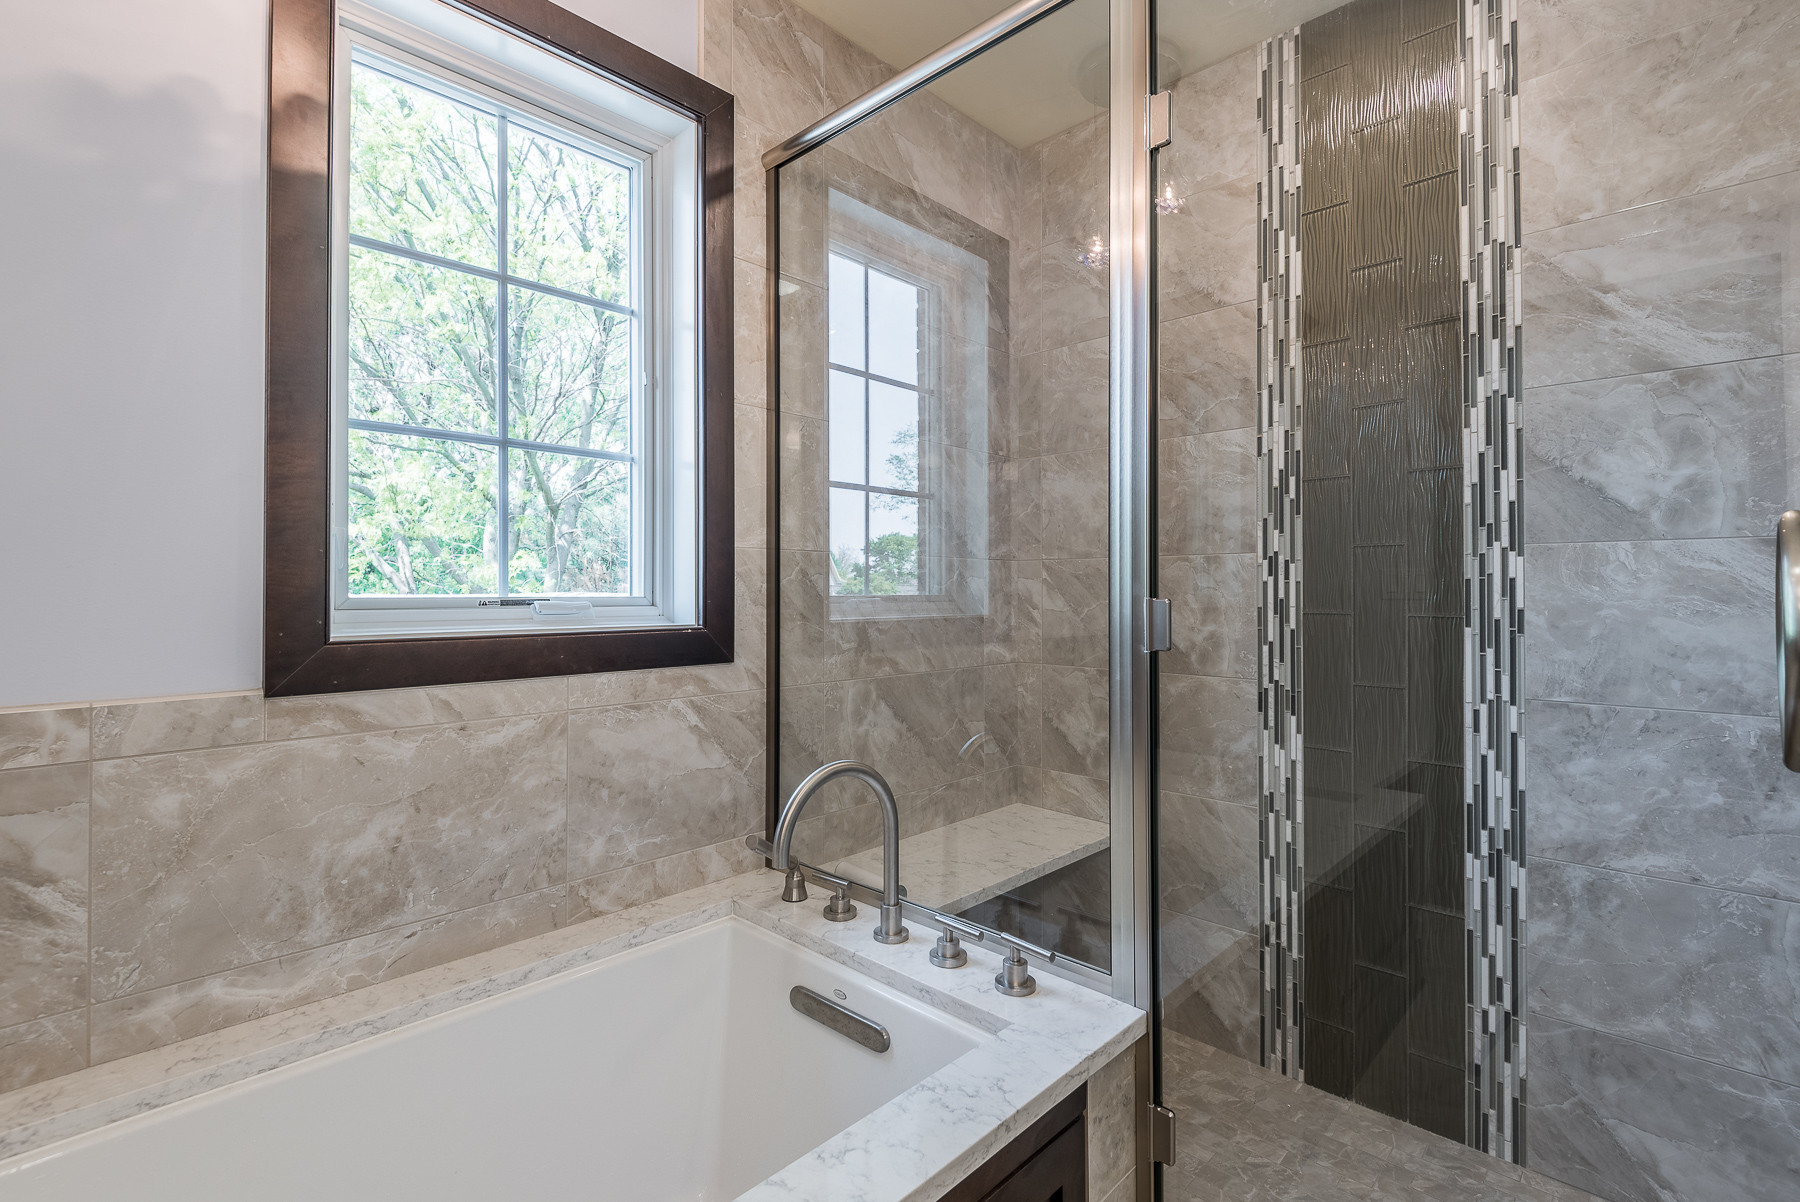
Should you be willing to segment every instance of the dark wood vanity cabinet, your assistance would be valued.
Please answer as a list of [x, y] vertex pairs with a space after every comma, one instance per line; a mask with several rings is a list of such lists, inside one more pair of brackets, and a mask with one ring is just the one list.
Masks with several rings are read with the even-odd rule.
[[1087, 1202], [1086, 1123], [1085, 1119], [1086, 1085], [1082, 1085], [945, 1195], [942, 1202]]

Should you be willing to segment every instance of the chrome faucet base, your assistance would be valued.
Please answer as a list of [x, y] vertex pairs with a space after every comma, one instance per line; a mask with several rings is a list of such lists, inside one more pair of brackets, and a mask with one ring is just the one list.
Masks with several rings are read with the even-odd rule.
[[1029, 971], [1029, 964], [1020, 948], [1009, 944], [1009, 954], [1002, 962], [1000, 970], [995, 979], [995, 989], [1002, 994], [1011, 997], [1025, 997], [1034, 994], [1037, 989], [1037, 982]]
[[848, 922], [858, 915], [858, 907], [850, 901], [847, 888], [835, 892], [823, 908], [823, 916], [830, 922]]
[[884, 903], [880, 908], [880, 920], [874, 931], [876, 941], [885, 944], [897, 944], [907, 942], [910, 937], [910, 931], [903, 925], [901, 908], [897, 901], [891, 905]]
[[803, 872], [797, 868], [788, 868], [782, 894], [782, 900], [791, 903], [797, 903], [807, 900], [806, 878]]
[[995, 976], [995, 987], [998, 992], [1006, 996], [1023, 998], [1035, 994], [1037, 987], [1036, 979], [1027, 972], [1017, 977], [1005, 967]]
[[954, 931], [946, 928], [939, 938], [929, 956], [930, 962], [937, 967], [951, 969], [962, 967], [968, 960], [967, 952], [961, 945]]

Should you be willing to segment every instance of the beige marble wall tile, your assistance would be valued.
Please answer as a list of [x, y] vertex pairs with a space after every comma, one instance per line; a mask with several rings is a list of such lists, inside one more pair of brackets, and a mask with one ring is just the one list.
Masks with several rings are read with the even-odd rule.
[[701, 0], [700, 11], [701, 35], [698, 74], [709, 82], [727, 91], [733, 91], [734, 71], [734, 34], [736, 11], [736, 0]]
[[96, 759], [223, 746], [260, 741], [263, 736], [264, 701], [261, 695], [252, 693], [94, 706], [91, 723], [92, 755]]
[[534, 679], [481, 683], [436, 687], [426, 690], [435, 723], [471, 722], [520, 715], [558, 712], [566, 708], [568, 700], [567, 677], [546, 677]]
[[745, 846], [741, 836], [576, 881], [567, 889], [567, 911], [559, 916], [558, 926], [587, 920], [757, 869], [764, 861]]
[[1736, 6], [1736, 0], [1702, 6], [1693, 0], [1519, 0], [1519, 22], [1527, 36], [1520, 38], [1520, 74], [1523, 81], [1580, 62], [1612, 54], [1698, 22], [1719, 11]]
[[1058, 772], [1099, 779], [1107, 778], [1109, 726], [1106, 670], [1040, 665], [1033, 676], [1042, 716], [1043, 766]]
[[[882, 841], [882, 818], [879, 806], [871, 799], [858, 804], [835, 809], [816, 815], [807, 814], [798, 825], [792, 849], [793, 856], [806, 864], [828, 865], [853, 854], [880, 846]], [[864, 789], [864, 797], [872, 797]]]
[[1161, 784], [1164, 790], [1254, 806], [1257, 795], [1258, 723], [1255, 681], [1163, 674], [1162, 679], [1162, 708], [1165, 715], [1181, 715], [1180, 720], [1164, 722], [1160, 747]]
[[1253, 551], [1223, 555], [1188, 556], [1164, 555], [1158, 561], [1159, 591], [1172, 601], [1172, 649], [1162, 657], [1162, 671], [1176, 674], [1254, 679], [1258, 652], [1257, 619], [1259, 567]]
[[1110, 317], [1110, 275], [1104, 267], [1089, 266], [1081, 258], [1092, 251], [1094, 237], [1103, 237], [1095, 235], [1083, 240], [1069, 238], [1057, 239], [1023, 251], [1017, 256], [1019, 311], [1015, 316], [1015, 353], [1028, 353], [1090, 341], [1107, 336]]
[[1016, 560], [993, 559], [989, 563], [989, 605], [983, 629], [985, 663], [1033, 662], [1041, 658], [1041, 608], [1043, 575], [1042, 562], [1036, 559]]
[[1053, 455], [1107, 448], [1110, 437], [1110, 338], [1103, 337], [1032, 354], [1020, 373], [1020, 408], [1024, 426], [1018, 452], [1022, 455]]
[[979, 762], [984, 773], [1005, 765], [1026, 764], [1036, 765], [1042, 758], [1042, 730], [1032, 686], [1036, 667], [1025, 663], [988, 664], [983, 670], [984, 733], [988, 736], [980, 746], [982, 758]]
[[823, 419], [784, 413], [779, 414], [781, 495], [780, 529], [781, 546], [785, 551], [829, 551], [828, 506], [828, 422]]
[[96, 1004], [92, 1015], [92, 1061], [98, 1064], [363, 987], [550, 931], [567, 908], [566, 888], [559, 886], [517, 897], [139, 993]]
[[714, 697], [682, 699], [573, 712], [569, 720], [570, 791], [569, 802], [569, 860], [571, 876], [593, 876], [635, 863], [718, 843], [763, 825], [764, 699], [760, 694], [743, 693]]
[[[787, 137], [739, 114], [734, 123], [733, 253], [736, 259], [766, 268], [768, 234], [767, 173], [762, 164], [762, 155]], [[740, 321], [751, 321], [759, 332], [765, 330], [764, 310], [748, 311], [740, 299], [734, 307]]]
[[1014, 792], [1010, 800], [1106, 823], [1110, 818], [1110, 800], [1107, 782], [1102, 779], [1035, 767], [1013, 768]]
[[1105, 559], [1045, 559], [1041, 610], [1043, 662], [1074, 667], [1099, 668], [1107, 666], [1109, 650], [1110, 582], [1109, 561]]
[[265, 737], [272, 742], [317, 736], [395, 729], [429, 725], [435, 720], [432, 699], [427, 689], [411, 688], [308, 696], [272, 698], [266, 702]]
[[1136, 1168], [1134, 1166], [1121, 1181], [1114, 1186], [1100, 1202], [1132, 1202], [1137, 1196]]
[[989, 470], [989, 553], [995, 559], [1033, 559], [1042, 555], [1043, 490], [1044, 458], [1000, 458]]
[[870, 763], [886, 776], [896, 792], [921, 793], [940, 787], [960, 777], [979, 774], [979, 768], [958, 755], [965, 744], [984, 727], [983, 668], [981, 667], [852, 680], [848, 685], [846, 723], [851, 755]]
[[1523, 219], [1529, 232], [1800, 168], [1800, 83], [1790, 66], [1800, 55], [1800, 9], [1788, 4], [1732, 3], [1708, 10], [1708, 20], [1535, 77], [1521, 87], [1521, 102], [1530, 118], [1524, 142], [1521, 172]]
[[768, 414], [765, 409], [743, 404], [735, 406], [734, 421], [735, 490], [734, 495], [735, 541], [739, 548], [765, 548], [768, 542], [767, 522], [766, 470]]
[[1211, 555], [1254, 552], [1257, 510], [1255, 430], [1246, 428], [1159, 441], [1158, 543], [1161, 555]]
[[1259, 49], [1253, 46], [1180, 79], [1173, 88], [1173, 140], [1158, 156], [1158, 181], [1174, 184], [1177, 197], [1259, 173], [1262, 144], [1257, 106]]
[[1251, 175], [1189, 192], [1183, 211], [1158, 219], [1159, 315], [1164, 322], [1216, 308], [1256, 299], [1256, 176]]
[[1231, 804], [1166, 791], [1162, 794], [1158, 830], [1158, 871], [1164, 908], [1247, 933], [1255, 928], [1259, 918], [1258, 895], [1260, 860], [1257, 808], [1247, 804]]
[[0, 770], [87, 760], [90, 754], [90, 709], [85, 706], [0, 711]]
[[733, 80], [738, 109], [745, 117], [772, 130], [794, 132], [831, 111], [833, 106], [824, 85], [825, 49], [799, 18], [800, 10], [779, 0], [737, 0], [733, 33]]
[[[1028, 239], [1020, 239], [1024, 247], [1036, 247], [1047, 241], [1070, 240], [1083, 243], [1110, 236], [1110, 176], [1109, 117], [1101, 115], [1079, 123], [1030, 147], [1026, 154], [1032, 163], [1031, 178], [1037, 181], [1038, 192], [1026, 203], [1042, 209], [1041, 227], [1032, 230]], [[1030, 304], [1030, 296], [1021, 299]]]
[[1038, 548], [1045, 558], [1080, 559], [1106, 557], [1109, 552], [1109, 452], [1104, 448], [1042, 458], [1042, 514]]
[[795, 414], [822, 419], [826, 413], [825, 323], [825, 292], [822, 286], [793, 280], [784, 262], [778, 308], [781, 367], [779, 409], [784, 414]]
[[1131, 1174], [1136, 1157], [1136, 1082], [1135, 1049], [1128, 1049], [1089, 1077], [1087, 1084], [1088, 1197], [1098, 1202]]
[[[780, 770], [777, 781], [781, 798], [786, 799], [808, 773], [826, 763], [849, 756], [851, 746], [847, 720], [849, 683], [844, 680], [819, 684], [783, 687], [780, 697]], [[861, 786], [849, 781], [829, 786], [809, 805], [809, 812], [837, 808], [869, 799]]]
[[[767, 407], [768, 346], [765, 320], [740, 320], [734, 322], [734, 352], [735, 396], [738, 404]], [[734, 314], [765, 314], [767, 307], [768, 269], [763, 265], [739, 257], [734, 262]]]
[[93, 954], [95, 1000], [107, 1000], [544, 888], [562, 877], [566, 782], [563, 715], [539, 715], [460, 725], [104, 762], [95, 769]]
[[1256, 419], [1256, 306], [1253, 301], [1214, 309], [1161, 323], [1159, 355], [1159, 435], [1164, 438], [1196, 435], [1213, 431], [1254, 427]]
[[89, 764], [77, 763], [0, 771], [0, 1028], [82, 1007], [88, 1001]]
[[0, 1094], [87, 1067], [88, 1012], [83, 1010], [47, 1017], [0, 1029]]

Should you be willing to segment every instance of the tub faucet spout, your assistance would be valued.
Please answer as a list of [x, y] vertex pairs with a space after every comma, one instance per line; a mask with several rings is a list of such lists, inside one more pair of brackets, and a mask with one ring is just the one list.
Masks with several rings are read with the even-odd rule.
[[826, 764], [812, 772], [795, 789], [783, 808], [774, 833], [772, 863], [776, 870], [785, 872], [791, 868], [791, 847], [803, 807], [819, 789], [833, 780], [849, 777], [861, 780], [875, 792], [881, 809], [883, 838], [883, 873], [880, 921], [875, 932], [876, 941], [888, 944], [904, 943], [910, 935], [903, 923], [899, 892], [899, 819], [896, 799], [892, 789], [881, 774], [865, 762], [845, 759]]

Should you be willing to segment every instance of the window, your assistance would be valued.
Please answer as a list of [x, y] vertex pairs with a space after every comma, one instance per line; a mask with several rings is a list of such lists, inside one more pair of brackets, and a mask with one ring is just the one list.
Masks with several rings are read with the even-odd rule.
[[[509, 13], [542, 15], [541, 6], [498, 0], [485, 16], [435, 0], [279, 0], [275, 22], [278, 53], [271, 94], [271, 326], [268, 692], [296, 692], [722, 661], [731, 657], [729, 96], [577, 19], [558, 15], [554, 41]], [[284, 221], [325, 225], [323, 264], [316, 244], [282, 242]], [[281, 104], [285, 94], [328, 98], [329, 126]], [[326, 160], [324, 173], [284, 176], [281, 165], [312, 153]], [[325, 455], [311, 439], [323, 417], [331, 435]], [[323, 54], [312, 31], [336, 28]], [[323, 547], [304, 531], [324, 526]]]
[[922, 482], [921, 429], [928, 403], [923, 364], [928, 293], [924, 287], [845, 251], [832, 251], [828, 261], [829, 532], [832, 594], [842, 596], [915, 595], [930, 592], [923, 581], [921, 542], [926, 495]]

